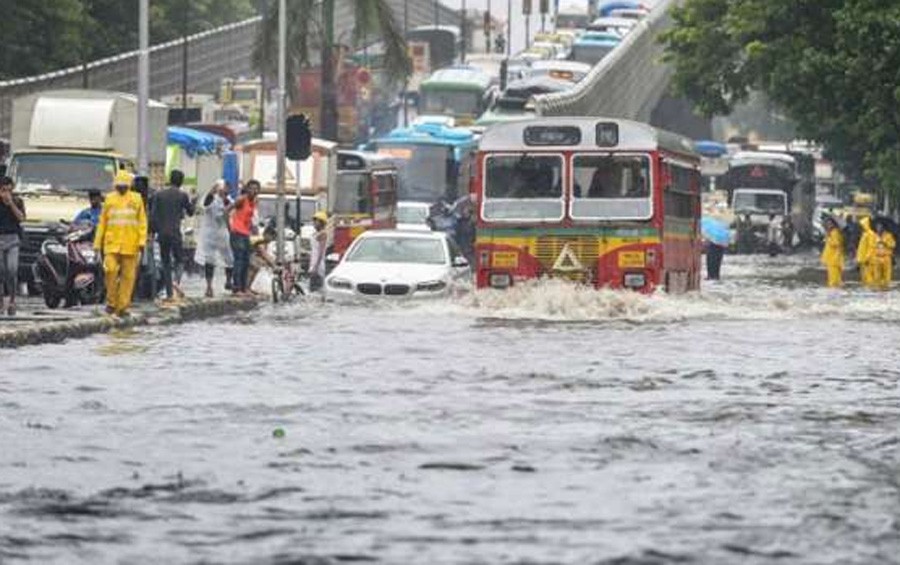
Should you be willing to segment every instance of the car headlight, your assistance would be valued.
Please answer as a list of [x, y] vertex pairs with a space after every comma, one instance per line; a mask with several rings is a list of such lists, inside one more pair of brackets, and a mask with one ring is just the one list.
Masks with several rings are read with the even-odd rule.
[[447, 284], [445, 281], [436, 280], [416, 284], [417, 291], [432, 292], [437, 292], [442, 290], [446, 288]]
[[351, 281], [341, 278], [330, 278], [327, 283], [330, 288], [337, 290], [352, 290], [353, 285]]

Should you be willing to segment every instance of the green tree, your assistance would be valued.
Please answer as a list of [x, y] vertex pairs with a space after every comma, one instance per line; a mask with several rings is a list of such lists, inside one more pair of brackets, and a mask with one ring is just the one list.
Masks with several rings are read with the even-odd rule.
[[874, 176], [884, 188], [897, 194], [900, 186], [900, 70], [900, 4], [871, 0], [746, 0], [688, 0], [674, 11], [675, 26], [662, 37], [666, 47], [666, 60], [675, 65], [674, 90], [692, 99], [700, 111], [707, 115], [726, 115], [755, 89], [766, 93], [797, 125], [799, 135], [822, 142], [830, 154], [848, 172]]
[[81, 63], [80, 57], [82, 41], [80, 26], [84, 16], [82, 3], [77, 0], [58, 0], [51, 2], [24, 2], [17, 0], [1, 0], [0, 5], [0, 37], [3, 43], [0, 53], [0, 79], [9, 79], [38, 74]]
[[[408, 76], [410, 68], [405, 39], [387, 0], [354, 0], [351, 4], [353, 12], [353, 30], [351, 44], [340, 44], [335, 32], [335, 12], [336, 0], [293, 0], [287, 2], [288, 12], [287, 71], [289, 77], [294, 76], [300, 69], [310, 66], [312, 52], [319, 51], [318, 62], [322, 72], [321, 135], [327, 139], [337, 139], [338, 131], [337, 79], [336, 72], [339, 54], [345, 50], [358, 48], [365, 37], [378, 37], [384, 46], [384, 70], [393, 82], [400, 82]], [[278, 0], [270, 0], [265, 8], [264, 23], [261, 27], [253, 58], [261, 72], [270, 77], [274, 75], [277, 68], [278, 41]], [[295, 81], [289, 81], [295, 94]]]

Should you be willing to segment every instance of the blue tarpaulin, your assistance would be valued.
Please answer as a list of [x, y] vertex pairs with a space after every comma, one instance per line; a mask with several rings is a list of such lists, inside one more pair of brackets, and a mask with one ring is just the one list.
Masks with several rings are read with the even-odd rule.
[[192, 158], [200, 154], [212, 154], [222, 149], [228, 148], [229, 144], [228, 140], [223, 137], [203, 131], [177, 126], [169, 126], [168, 131], [167, 140], [169, 144], [175, 144], [180, 147]]
[[648, 9], [642, 2], [626, 1], [610, 1], [603, 4], [600, 9], [600, 15], [603, 17], [608, 17], [613, 10], [625, 10]]
[[233, 151], [228, 151], [223, 154], [223, 179], [228, 186], [230, 195], [235, 199], [238, 195], [239, 169], [238, 155]]
[[728, 153], [728, 149], [726, 145], [715, 141], [704, 140], [695, 142], [695, 151], [706, 157], [712, 157], [716, 158], [724, 156]]

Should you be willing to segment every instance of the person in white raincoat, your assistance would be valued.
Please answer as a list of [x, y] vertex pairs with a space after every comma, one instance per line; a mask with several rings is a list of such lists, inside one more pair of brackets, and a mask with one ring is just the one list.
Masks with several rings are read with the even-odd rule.
[[229, 198], [227, 185], [223, 180], [219, 180], [206, 194], [202, 201], [202, 212], [200, 216], [199, 237], [194, 259], [197, 265], [203, 265], [207, 284], [205, 296], [209, 298], [213, 296], [213, 281], [216, 266], [225, 268], [226, 279], [225, 289], [231, 289], [231, 274], [234, 263], [230, 242], [228, 223], [228, 215], [234, 203]]

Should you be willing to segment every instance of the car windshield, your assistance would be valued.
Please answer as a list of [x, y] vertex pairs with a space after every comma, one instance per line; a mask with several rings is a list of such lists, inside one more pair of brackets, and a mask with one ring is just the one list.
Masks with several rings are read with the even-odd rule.
[[561, 156], [553, 155], [526, 155], [501, 155], [489, 156], [486, 162], [484, 215], [486, 219], [505, 220], [560, 220], [563, 214], [563, 160]]
[[739, 213], [762, 214], [774, 214], [781, 215], [785, 213], [786, 207], [786, 197], [782, 194], [760, 193], [735, 191], [733, 211]]
[[447, 263], [445, 247], [440, 240], [427, 238], [391, 237], [373, 237], [360, 239], [345, 259], [348, 262], [389, 263], [404, 263], [434, 265], [443, 265]]
[[473, 92], [450, 90], [434, 90], [422, 93], [422, 100], [420, 108], [420, 113], [433, 113], [442, 115], [446, 114], [459, 116], [470, 115], [477, 115], [479, 112], [480, 97], [478, 93]]
[[116, 163], [114, 159], [106, 157], [70, 154], [23, 154], [15, 156], [11, 167], [13, 171], [14, 179], [19, 190], [74, 191], [86, 191], [90, 189], [97, 189], [104, 191], [111, 189], [116, 171]]
[[399, 205], [397, 211], [397, 222], [401, 224], [425, 224], [429, 214], [429, 206], [417, 206]]
[[458, 177], [456, 161], [454, 157], [453, 148], [440, 145], [410, 144], [386, 144], [378, 146], [378, 153], [392, 157], [397, 166], [400, 183], [399, 190], [399, 198], [403, 200], [432, 203], [438, 201], [445, 193], [452, 198], [456, 197]]

